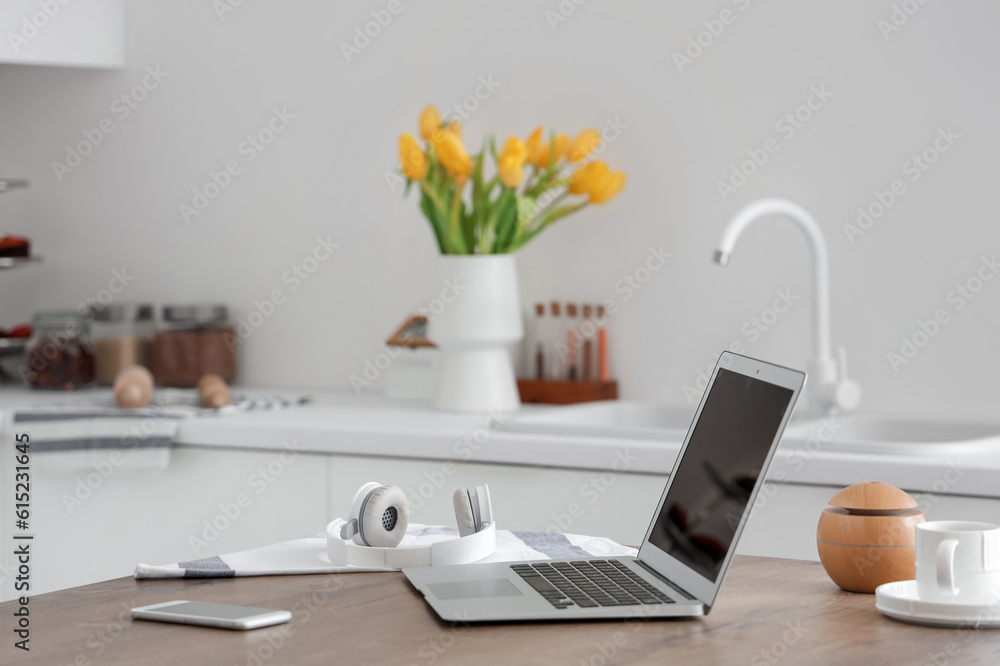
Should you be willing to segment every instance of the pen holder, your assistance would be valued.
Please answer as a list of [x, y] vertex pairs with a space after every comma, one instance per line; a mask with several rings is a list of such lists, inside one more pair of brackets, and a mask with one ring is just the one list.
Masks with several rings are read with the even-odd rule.
[[604, 381], [580, 381], [525, 379], [518, 379], [517, 383], [522, 403], [564, 404], [571, 404], [595, 401], [616, 400], [618, 396], [618, 388], [617, 381], [612, 380]]

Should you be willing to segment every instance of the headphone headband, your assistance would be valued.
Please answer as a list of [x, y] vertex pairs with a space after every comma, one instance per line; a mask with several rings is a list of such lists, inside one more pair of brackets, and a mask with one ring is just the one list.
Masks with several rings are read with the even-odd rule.
[[[461, 537], [439, 542], [427, 546], [400, 548], [395, 547], [404, 536], [409, 508], [402, 490], [370, 481], [363, 485], [356, 494], [347, 520], [337, 519], [328, 524], [326, 529], [328, 557], [335, 566], [355, 566], [374, 569], [398, 569], [409, 567], [469, 563], [483, 559], [494, 552], [496, 545], [496, 533], [488, 485], [483, 485], [455, 491], [455, 509]], [[375, 502], [369, 508], [369, 500]]]
[[396, 548], [359, 546], [340, 537], [342, 527], [347, 523], [342, 519], [336, 519], [327, 526], [327, 552], [331, 563], [337, 566], [353, 566], [377, 569], [401, 569], [405, 567], [434, 566], [470, 563], [486, 558], [496, 550], [496, 531], [494, 523], [474, 534], [432, 544], [428, 546]]

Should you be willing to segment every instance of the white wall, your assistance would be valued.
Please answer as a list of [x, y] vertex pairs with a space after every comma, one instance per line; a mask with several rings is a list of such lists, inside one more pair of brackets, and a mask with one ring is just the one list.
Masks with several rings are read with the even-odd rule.
[[[630, 175], [621, 198], [561, 223], [519, 254], [523, 299], [618, 300], [622, 308], [612, 323], [613, 364], [625, 398], [684, 404], [683, 388], [731, 341], [749, 342], [740, 327], [769, 306], [780, 287], [802, 297], [748, 352], [799, 367], [810, 357], [809, 278], [806, 244], [795, 228], [778, 219], [749, 230], [725, 271], [709, 261], [724, 224], [740, 206], [760, 196], [789, 196], [815, 213], [829, 240], [833, 274], [833, 342], [848, 347], [853, 373], [866, 389], [866, 411], [992, 417], [1000, 394], [997, 312], [1000, 280], [992, 280], [959, 312], [946, 294], [998, 248], [997, 200], [1000, 88], [999, 4], [988, 0], [922, 4], [901, 28], [884, 40], [876, 21], [891, 19], [893, 0], [809, 3], [792, 0], [688, 2], [432, 2], [401, 0], [402, 12], [349, 64], [338, 46], [388, 1], [243, 3], [222, 20], [205, 0], [145, 0], [128, 3], [128, 70], [115, 72], [0, 65], [0, 175], [28, 177], [34, 188], [0, 197], [2, 228], [31, 234], [45, 265], [1, 274], [0, 326], [28, 318], [35, 308], [74, 305], [98, 293], [122, 266], [135, 276], [122, 298], [157, 301], [220, 300], [243, 316], [274, 288], [289, 298], [241, 349], [245, 382], [261, 385], [346, 388], [403, 314], [428, 300], [435, 245], [414, 201], [389, 190], [383, 174], [394, 169], [396, 139], [428, 101], [446, 108], [474, 92], [481, 76], [502, 85], [465, 121], [466, 141], [474, 146], [486, 132], [527, 134], [538, 122], [571, 132], [617, 118], [628, 127], [607, 149], [606, 160]], [[869, 231], [849, 244], [842, 227], [895, 178], [903, 178], [907, 191]], [[952, 318], [914, 360], [894, 373], [885, 356], [940, 307]], [[240, 160], [243, 170], [203, 213], [186, 225], [177, 208], [229, 160]], [[739, 191], [722, 202], [715, 183], [772, 135], [781, 147]], [[51, 165], [106, 116], [116, 127], [78, 168], [58, 182]], [[902, 163], [931, 143], [940, 127], [951, 127], [961, 138], [915, 183], [902, 173]], [[328, 234], [341, 249], [294, 293], [281, 276]], [[673, 257], [628, 303], [614, 286], [661, 243]], [[693, 63], [678, 71], [673, 55], [725, 8], [736, 18]], [[267, 123], [275, 106], [296, 116], [253, 163], [245, 163], [237, 145]], [[782, 138], [774, 123], [806, 100], [813, 85], [834, 94], [792, 138]], [[111, 104], [143, 79], [147, 65], [170, 73], [127, 118], [119, 119]], [[559, 8], [576, 8], [566, 21], [549, 25]]]

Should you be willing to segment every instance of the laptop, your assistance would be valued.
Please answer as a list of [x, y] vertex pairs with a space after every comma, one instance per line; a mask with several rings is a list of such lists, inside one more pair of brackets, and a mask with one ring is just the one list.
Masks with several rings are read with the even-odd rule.
[[442, 619], [462, 623], [509, 621], [692, 617], [708, 614], [716, 597], [777, 445], [804, 383], [805, 373], [725, 351], [720, 357], [675, 462], [637, 557], [597, 558], [484, 563], [406, 568], [402, 571]]

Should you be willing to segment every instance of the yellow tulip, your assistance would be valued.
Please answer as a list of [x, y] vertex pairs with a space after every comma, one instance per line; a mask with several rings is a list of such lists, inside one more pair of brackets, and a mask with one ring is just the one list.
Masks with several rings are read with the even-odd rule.
[[564, 134], [558, 134], [555, 138], [555, 162], [559, 162], [566, 156], [569, 139], [568, 135]]
[[574, 139], [569, 144], [567, 148], [567, 156], [570, 162], [577, 163], [585, 159], [597, 146], [600, 142], [600, 136], [597, 130], [591, 128], [583, 131]]
[[440, 128], [441, 120], [439, 113], [434, 105], [429, 105], [420, 113], [418, 125], [421, 137], [426, 141], [430, 141], [434, 132]]
[[540, 169], [548, 166], [550, 148], [548, 142], [542, 143], [543, 128], [539, 125], [532, 133], [525, 144], [527, 156], [527, 161]]
[[399, 155], [403, 172], [407, 178], [414, 180], [422, 180], [426, 175], [428, 168], [427, 158], [416, 139], [408, 133], [404, 133], [400, 136], [399, 143]]
[[462, 138], [462, 131], [461, 124], [458, 120], [454, 120], [449, 122], [446, 126], [446, 130], [453, 133], [460, 139]]
[[572, 194], [589, 194], [593, 189], [596, 183], [606, 177], [609, 171], [608, 165], [598, 160], [596, 160], [578, 169], [572, 174], [568, 187], [568, 191]]
[[589, 193], [589, 201], [593, 204], [601, 204], [610, 200], [622, 190], [625, 184], [626, 177], [623, 171], [609, 173], [602, 179], [598, 181]]
[[517, 137], [510, 137], [506, 141], [498, 158], [498, 170], [501, 181], [508, 187], [514, 188], [520, 183], [523, 177], [523, 167], [527, 154], [527, 149], [524, 143]]
[[610, 200], [622, 190], [625, 184], [626, 177], [624, 172], [611, 172], [606, 164], [598, 159], [576, 170], [569, 179], [568, 190], [570, 194], [587, 194], [590, 204], [601, 204]]
[[454, 133], [449, 131], [443, 131], [432, 134], [431, 140], [436, 151], [439, 161], [451, 175], [455, 177], [459, 184], [464, 183], [472, 171], [473, 166], [472, 161], [458, 136]]

